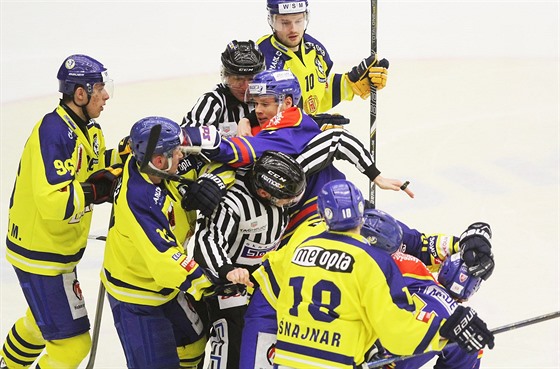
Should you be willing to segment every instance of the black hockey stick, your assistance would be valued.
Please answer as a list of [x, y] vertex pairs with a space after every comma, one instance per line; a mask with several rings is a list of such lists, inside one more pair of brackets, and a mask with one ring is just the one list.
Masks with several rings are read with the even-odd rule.
[[167, 180], [172, 181], [179, 182], [186, 185], [193, 183], [193, 181], [185, 178], [178, 175], [169, 173], [165, 171], [155, 168], [151, 163], [151, 159], [155, 150], [162, 129], [161, 125], [157, 124], [151, 128], [149, 138], [147, 143], [146, 152], [144, 156], [143, 160], [140, 165], [140, 172]]
[[[375, 164], [376, 160], [376, 123], [377, 101], [377, 92], [375, 86], [370, 83], [370, 151]], [[377, 0], [371, 0], [371, 54], [377, 54]], [[375, 209], [375, 191], [376, 193], [375, 183], [370, 184], [369, 200]]]
[[[86, 369], [93, 369], [94, 367], [99, 340], [101, 322], [106, 290], [101, 280], [99, 285], [97, 301], [92, 333], [92, 340], [90, 352], [87, 364], [86, 365]], [[90, 239], [106, 241], [107, 237], [105, 236], [88, 235], [88, 239]], [[112, 207], [111, 211], [109, 224], [112, 224], [112, 219], [114, 215], [114, 208]]]
[[[531, 325], [545, 321], [557, 318], [560, 316], [560, 311], [555, 311], [557, 312], [550, 313], [520, 321], [492, 329], [491, 331], [494, 335], [516, 329]], [[416, 357], [426, 354], [424, 353], [418, 353], [420, 354], [401, 356], [389, 356], [389, 357], [380, 359], [367, 363], [367, 368], [377, 368], [397, 362]], [[454, 341], [445, 346], [448, 347], [452, 346], [457, 344]]]

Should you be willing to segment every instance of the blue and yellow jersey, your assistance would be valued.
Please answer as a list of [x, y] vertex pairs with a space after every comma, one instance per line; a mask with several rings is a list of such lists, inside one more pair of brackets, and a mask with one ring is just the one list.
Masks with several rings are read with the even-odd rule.
[[139, 172], [136, 159], [132, 157], [127, 160], [123, 174], [123, 179], [114, 203], [114, 215], [107, 239], [101, 278], [109, 294], [120, 301], [145, 305], [158, 306], [174, 298], [179, 291], [185, 291], [199, 299], [211, 283], [195, 261], [187, 257], [183, 243], [190, 232], [188, 225], [189, 220], [180, 206], [180, 197], [177, 197], [176, 188], [164, 181], [159, 185], [153, 184], [147, 175]]
[[383, 251], [372, 247], [361, 236], [344, 232], [324, 232], [315, 237], [311, 237], [288, 252], [281, 250], [280, 258], [269, 257], [268, 266], [273, 270], [280, 293], [276, 304], [278, 327], [275, 364], [296, 367], [307, 367], [352, 368], [363, 361], [364, 355], [377, 338], [386, 348], [395, 354], [404, 355], [423, 352], [429, 350], [440, 350], [446, 341], [440, 340], [439, 331], [441, 320], [435, 315], [426, 321], [417, 319], [412, 298], [405, 286], [405, 282], [393, 259]]
[[94, 172], [104, 168], [109, 163], [105, 163], [105, 140], [100, 126], [93, 119], [86, 125], [87, 137], [61, 105], [52, 112], [46, 115], [36, 125], [26, 143], [21, 158], [10, 202], [6, 257], [9, 262], [19, 269], [35, 274], [53, 276], [72, 271], [81, 258], [84, 252], [90, 227], [93, 205], [86, 206], [84, 195], [80, 182], [84, 182]]
[[316, 39], [305, 33], [299, 51], [301, 58], [293, 51], [278, 41], [274, 35], [267, 35], [260, 38], [257, 42], [259, 49], [264, 55], [267, 69], [273, 69], [277, 70], [288, 69], [297, 77], [302, 91], [302, 107], [307, 114], [314, 114], [326, 112], [344, 100], [353, 100], [354, 93], [350, 84], [343, 74], [331, 73], [333, 63], [325, 47]]

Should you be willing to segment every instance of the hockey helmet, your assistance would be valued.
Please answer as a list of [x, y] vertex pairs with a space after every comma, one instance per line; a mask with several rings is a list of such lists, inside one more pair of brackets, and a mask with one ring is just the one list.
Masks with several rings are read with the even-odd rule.
[[142, 162], [145, 157], [150, 133], [152, 128], [157, 125], [161, 125], [161, 132], [159, 137], [153, 154], [164, 154], [169, 158], [177, 147], [185, 143], [185, 136], [179, 124], [167, 118], [158, 116], [150, 116], [140, 120], [133, 125], [130, 132], [130, 145], [133, 155], [138, 162]]
[[109, 79], [107, 69], [98, 61], [88, 56], [79, 54], [75, 54], [66, 58], [60, 67], [57, 76], [59, 83], [59, 92], [67, 95], [72, 96], [78, 86], [83, 87], [90, 96], [93, 92], [93, 88], [96, 83], [104, 83], [107, 92], [112, 96], [112, 80]]
[[445, 259], [440, 269], [438, 276], [438, 280], [446, 289], [449, 294], [454, 298], [460, 301], [464, 301], [468, 299], [479, 289], [482, 279], [468, 274], [466, 266], [459, 253], [455, 253]]
[[288, 14], [303, 13], [308, 11], [308, 1], [306, 0], [301, 1], [293, 0], [267, 0], [267, 10], [269, 15], [278, 14]]
[[225, 50], [221, 55], [221, 59], [224, 75], [247, 75], [251, 76], [257, 74], [265, 69], [265, 57], [257, 47], [254, 41], [250, 40], [246, 41], [242, 41], [232, 40], [227, 46]]
[[329, 230], [338, 231], [345, 231], [356, 227], [362, 224], [364, 219], [364, 201], [363, 196], [359, 189], [352, 183], [343, 179], [331, 181], [324, 185], [317, 198], [318, 212], [325, 221]]
[[399, 249], [403, 240], [403, 233], [402, 229], [396, 220], [388, 214], [380, 210], [372, 209], [366, 209], [364, 213], [364, 222], [361, 233], [368, 241], [371, 245], [379, 248], [391, 254]]
[[305, 174], [300, 164], [290, 156], [282, 152], [267, 150], [262, 155], [254, 164], [250, 171], [247, 174], [249, 190], [255, 195], [262, 199], [257, 193], [258, 189], [263, 189], [272, 196], [268, 201], [273, 205], [286, 208], [297, 204], [303, 195], [306, 187], [306, 181]]
[[298, 80], [290, 70], [266, 70], [257, 74], [249, 85], [245, 94], [245, 102], [251, 102], [253, 98], [261, 96], [274, 96], [280, 105], [286, 96], [291, 96], [293, 101], [293, 105], [296, 106], [301, 98], [301, 89]]

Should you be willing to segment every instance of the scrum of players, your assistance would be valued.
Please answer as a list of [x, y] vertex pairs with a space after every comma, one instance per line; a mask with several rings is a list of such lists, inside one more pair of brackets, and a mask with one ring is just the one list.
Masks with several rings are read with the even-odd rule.
[[[200, 97], [179, 123], [166, 117], [150, 116], [137, 121], [116, 149], [108, 149], [98, 119], [113, 91], [106, 66], [90, 56], [77, 54], [65, 58], [58, 72], [60, 104], [37, 123], [24, 147], [10, 203], [6, 254], [15, 271], [28, 305], [7, 335], [0, 352], [2, 368], [77, 368], [91, 349], [90, 324], [76, 271], [85, 249], [95, 204], [113, 203], [100, 279], [106, 289], [116, 330], [129, 368], [358, 368], [387, 355], [415, 355], [390, 366], [394, 368], [419, 368], [437, 355], [437, 368], [479, 368], [484, 347], [494, 347], [494, 337], [475, 310], [462, 304], [492, 275], [494, 265], [489, 224], [473, 222], [460, 236], [422, 233], [374, 207], [332, 162], [337, 159], [349, 161], [378, 188], [414, 194], [401, 180], [383, 177], [368, 149], [353, 135], [347, 118], [326, 113], [341, 102], [368, 98], [371, 88], [382, 89], [387, 82], [387, 62], [371, 54], [346, 73], [335, 73], [327, 48], [307, 32], [309, 16], [308, 1], [266, 0], [271, 33], [255, 41], [230, 41], [222, 55], [221, 83]], [[194, 243], [193, 256], [186, 251], [189, 241]]]

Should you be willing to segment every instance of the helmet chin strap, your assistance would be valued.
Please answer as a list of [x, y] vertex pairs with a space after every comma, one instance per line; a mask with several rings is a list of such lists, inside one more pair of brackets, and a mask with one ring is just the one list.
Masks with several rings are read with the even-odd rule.
[[[83, 113], [85, 118], [85, 122], [88, 123], [91, 119], [88, 112], [87, 111], [87, 106], [90, 102], [91, 96], [86, 90], [87, 100], [86, 104], [83, 105], [79, 105], [76, 101], [75, 99], [75, 95], [76, 94], [72, 95], [73, 102], [76, 106], [80, 107]], [[84, 89], [86, 88], [82, 86]]]

